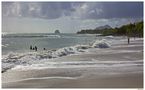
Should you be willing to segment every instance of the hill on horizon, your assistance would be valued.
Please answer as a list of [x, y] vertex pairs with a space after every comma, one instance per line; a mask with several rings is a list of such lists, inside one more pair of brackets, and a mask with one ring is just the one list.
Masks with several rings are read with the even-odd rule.
[[95, 30], [101, 30], [108, 29], [112, 29], [112, 27], [108, 25], [105, 25], [97, 27], [96, 26]]

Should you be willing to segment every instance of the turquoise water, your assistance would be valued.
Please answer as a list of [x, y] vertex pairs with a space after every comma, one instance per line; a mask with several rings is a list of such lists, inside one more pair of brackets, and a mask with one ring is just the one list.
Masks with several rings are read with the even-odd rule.
[[[78, 34], [57, 34], [59, 35], [53, 34], [48, 34], [39, 33], [35, 34], [3, 34], [2, 37], [2, 64], [2, 72], [6, 72], [7, 70], [14, 69], [22, 69], [26, 70], [33, 69], [54, 68], [61, 68], [59, 67], [68, 68], [72, 68], [72, 67], [76, 68], [81, 69], [85, 67], [91, 67], [100, 68], [101, 71], [103, 67], [110, 68], [110, 72], [115, 71], [111, 69], [119, 66], [118, 70], [119, 69], [121, 68], [121, 72], [122, 72], [122, 68], [127, 68], [124, 65], [131, 68], [136, 67], [139, 69], [141, 68], [137, 66], [141, 64], [136, 64], [134, 65], [135, 62], [129, 61], [123, 61], [119, 60], [114, 63], [116, 61], [102, 61], [98, 59], [96, 60], [92, 58], [93, 59], [83, 58], [86, 59], [82, 61], [78, 57], [78, 61], [74, 60], [72, 56], [68, 60], [64, 61], [68, 58], [62, 58], [65, 60], [63, 61], [59, 62], [60, 57], [63, 57], [70, 55], [79, 55], [85, 53], [91, 53], [89, 54], [96, 53], [107, 54], [120, 52], [122, 51], [107, 49], [104, 48], [108, 48], [119, 45], [123, 42], [124, 44], [126, 39], [122, 37], [104, 36], [99, 36], [87, 34], [82, 35]], [[30, 50], [30, 45], [37, 46], [38, 48], [38, 52]], [[141, 60], [136, 63], [140, 63], [143, 61]], [[44, 51], [43, 48], [44, 48], [48, 49]], [[129, 50], [125, 50], [126, 53]], [[69, 70], [73, 70], [75, 69], [71, 69]], [[51, 50], [54, 49], [56, 50]], [[134, 67], [129, 67], [132, 66]], [[93, 72], [95, 71], [90, 71]]]
[[47, 33], [38, 33], [28, 34], [24, 33], [22, 34], [6, 34], [2, 35], [2, 53], [3, 55], [7, 54], [11, 52], [18, 53], [29, 52], [30, 50], [30, 45], [35, 46], [39, 47], [38, 48], [38, 52], [43, 50], [43, 48], [46, 48], [47, 50], [63, 48], [64, 47], [72, 46], [80, 44], [88, 44], [96, 39], [96, 35], [92, 35], [86, 34], [87, 35], [73, 34], [57, 34], [59, 35], [50, 33], [49, 34]]

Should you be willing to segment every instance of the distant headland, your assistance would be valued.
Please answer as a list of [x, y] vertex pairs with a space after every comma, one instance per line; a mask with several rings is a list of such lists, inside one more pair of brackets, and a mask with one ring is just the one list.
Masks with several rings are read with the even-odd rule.
[[54, 34], [55, 33], [56, 34], [60, 34], [60, 31], [59, 30], [55, 30]]
[[104, 36], [110, 35], [117, 36], [115, 35], [120, 36], [124, 36], [125, 35], [131, 37], [143, 37], [143, 21], [139, 21], [141, 22], [137, 22], [123, 25], [121, 27], [117, 27], [113, 28], [108, 25], [98, 27], [94, 29], [84, 29], [80, 31], [77, 32], [77, 34], [100, 34]]

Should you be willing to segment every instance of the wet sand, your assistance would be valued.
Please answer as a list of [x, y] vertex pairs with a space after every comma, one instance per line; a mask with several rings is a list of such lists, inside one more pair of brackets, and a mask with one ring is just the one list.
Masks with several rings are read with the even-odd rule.
[[143, 74], [132, 74], [134, 75], [129, 75], [115, 76], [104, 78], [98, 78], [96, 75], [96, 78], [90, 79], [85, 78], [79, 79], [61, 79], [57, 78], [47, 79], [38, 79], [40, 78], [34, 79], [26, 80], [14, 82], [8, 83], [3, 83], [3, 88], [142, 88], [143, 86]]
[[[136, 66], [134, 70], [130, 69], [126, 70], [123, 67], [122, 70], [116, 70], [119, 68], [112, 68], [112, 69], [114, 73], [113, 74], [105, 68], [102, 69], [94, 67], [83, 67], [83, 69], [70, 67], [66, 68], [48, 68], [40, 69], [20, 70], [22, 69], [14, 70], [8, 70], [7, 72], [3, 73], [2, 74], [2, 88], [143, 88], [143, 62], [138, 62], [142, 65]], [[143, 60], [143, 40], [134, 40], [136, 41], [131, 41], [131, 45], [123, 44], [118, 46], [114, 46], [110, 48], [106, 49], [101, 49], [97, 50], [93, 49], [94, 50], [89, 50], [93, 53], [85, 53], [78, 55], [67, 56], [58, 58], [59, 59], [53, 59], [59, 61], [57, 62], [68, 61], [88, 61], [94, 59], [92, 60], [109, 61], [134, 61]]]

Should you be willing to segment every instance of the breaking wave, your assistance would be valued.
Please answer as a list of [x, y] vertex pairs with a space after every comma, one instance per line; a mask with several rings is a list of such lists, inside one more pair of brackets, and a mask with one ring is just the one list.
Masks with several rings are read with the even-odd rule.
[[96, 40], [93, 44], [87, 45], [78, 45], [67, 47], [62, 48], [55, 50], [43, 51], [39, 52], [35, 52], [21, 53], [12, 53], [12, 52], [8, 54], [3, 56], [2, 61], [2, 72], [8, 71], [7, 70], [12, 68], [18, 65], [31, 65], [35, 63], [37, 63], [42, 60], [46, 60], [47, 58], [47, 60], [60, 57], [69, 55], [78, 54], [82, 53], [87, 51], [87, 49], [92, 48], [108, 48], [111, 46], [106, 42], [104, 41], [106, 40], [99, 40], [101, 41]]
[[109, 48], [110, 46], [110, 44], [104, 39], [102, 40], [97, 40], [93, 43], [92, 47], [97, 48]]

